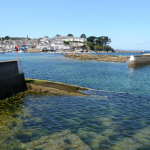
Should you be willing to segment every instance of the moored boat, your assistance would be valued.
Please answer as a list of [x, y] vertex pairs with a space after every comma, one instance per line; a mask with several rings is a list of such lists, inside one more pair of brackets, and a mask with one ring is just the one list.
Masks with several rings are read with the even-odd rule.
[[8, 53], [12, 53], [12, 50], [7, 50], [4, 52]]
[[19, 50], [18, 53], [24, 53], [24, 51], [23, 50]]
[[12, 50], [8, 50], [9, 53], [12, 53]]

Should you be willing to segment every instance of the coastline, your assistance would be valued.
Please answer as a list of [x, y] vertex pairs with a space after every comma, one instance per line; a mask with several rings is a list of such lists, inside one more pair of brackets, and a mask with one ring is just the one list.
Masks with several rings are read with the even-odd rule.
[[126, 50], [115, 50], [115, 52], [122, 53], [144, 53], [144, 51], [134, 51], [130, 50], [132, 51]]

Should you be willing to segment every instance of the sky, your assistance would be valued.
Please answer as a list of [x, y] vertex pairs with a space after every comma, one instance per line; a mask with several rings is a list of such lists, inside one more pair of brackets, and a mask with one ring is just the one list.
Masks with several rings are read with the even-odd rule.
[[108, 36], [111, 40], [110, 46], [115, 49], [134, 50], [150, 50], [150, 0], [86, 0], [36, 0], [0, 0], [0, 37], [10, 36], [11, 37], [26, 37], [28, 33], [28, 38], [38, 38], [46, 36], [53, 37], [58, 34], [62, 36], [67, 36], [68, 34], [72, 34], [76, 37], [80, 37], [83, 33], [87, 36], [85, 37], [94, 36], [98, 37], [103, 36]]

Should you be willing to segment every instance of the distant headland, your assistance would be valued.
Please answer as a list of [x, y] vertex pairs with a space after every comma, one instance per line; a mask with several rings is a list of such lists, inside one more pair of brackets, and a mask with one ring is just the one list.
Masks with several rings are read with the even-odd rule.
[[117, 49], [116, 51], [115, 49], [115, 52], [122, 53], [144, 53], [144, 51], [131, 50], [121, 50]]

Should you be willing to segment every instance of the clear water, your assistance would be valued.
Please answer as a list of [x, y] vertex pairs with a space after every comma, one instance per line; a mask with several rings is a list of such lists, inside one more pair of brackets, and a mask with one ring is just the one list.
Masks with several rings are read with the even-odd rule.
[[[88, 61], [84, 62], [76, 61], [68, 61], [70, 58], [65, 58], [59, 54], [19, 54], [18, 57], [22, 61], [24, 73], [26, 78], [34, 78], [55, 81], [75, 85], [87, 87], [95, 90], [81, 91], [90, 95], [86, 96], [63, 96], [41, 95], [28, 94], [22, 98], [23, 102], [19, 106], [12, 110], [6, 109], [0, 111], [0, 149], [60, 149], [64, 150], [69, 149], [116, 150], [146, 150], [150, 149], [150, 97], [149, 78], [150, 66], [146, 66], [133, 69], [128, 69], [128, 63], [119, 63]], [[4, 55], [0, 55], [0, 60], [11, 60], [15, 58], [15, 54], [6, 54]]]
[[[32, 53], [30, 54], [24, 53], [26, 54], [18, 54], [18, 59], [22, 61], [23, 69], [26, 78], [40, 79], [60, 82], [68, 84], [76, 85], [85, 87], [98, 90], [112, 91], [121, 92], [134, 93], [144, 95], [150, 95], [149, 89], [150, 81], [150, 65], [133, 69], [128, 68], [128, 62], [124, 63], [107, 62], [89, 61], [67, 61], [73, 59], [68, 58], [64, 58], [64, 56], [60, 54], [36, 54]], [[16, 58], [14, 52], [9, 54], [0, 54], [0, 61], [5, 60], [12, 60]], [[133, 55], [130, 53], [124, 53], [124, 55]], [[116, 55], [120, 55], [118, 52]], [[139, 54], [141, 53], [136, 53]]]

